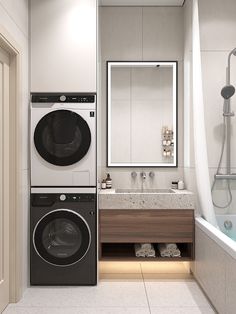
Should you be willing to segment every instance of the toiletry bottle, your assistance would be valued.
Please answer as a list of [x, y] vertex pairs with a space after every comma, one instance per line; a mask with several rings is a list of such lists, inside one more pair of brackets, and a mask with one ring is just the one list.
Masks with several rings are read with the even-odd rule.
[[102, 189], [106, 189], [106, 180], [104, 178], [102, 181], [101, 187]]
[[111, 189], [112, 185], [112, 180], [109, 173], [107, 174], [106, 183], [106, 187], [107, 189]]
[[185, 186], [184, 188], [184, 183], [181, 179], [179, 182], [178, 180], [178, 189], [180, 190], [184, 190]]

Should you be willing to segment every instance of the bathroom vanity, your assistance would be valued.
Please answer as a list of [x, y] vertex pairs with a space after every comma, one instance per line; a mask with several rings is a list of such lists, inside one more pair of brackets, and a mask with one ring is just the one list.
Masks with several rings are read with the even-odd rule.
[[[155, 260], [162, 261], [181, 261], [189, 261], [194, 259], [194, 197], [193, 193], [186, 191], [162, 190], [151, 190], [146, 192], [142, 192], [129, 190], [112, 190], [110, 191], [101, 191], [99, 195], [99, 211], [100, 225], [99, 230], [100, 252], [100, 260], [118, 260], [131, 261], [140, 260], [151, 261]], [[181, 257], [173, 258], [163, 258], [157, 255], [155, 258], [136, 258], [134, 250], [134, 243], [153, 243], [154, 245], [158, 243], [177, 243], [181, 251]]]

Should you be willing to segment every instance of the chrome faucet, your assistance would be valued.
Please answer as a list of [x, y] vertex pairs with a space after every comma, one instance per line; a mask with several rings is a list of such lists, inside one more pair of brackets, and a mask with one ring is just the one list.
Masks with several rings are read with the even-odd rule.
[[140, 175], [143, 180], [143, 182], [146, 178], [146, 173], [145, 172], [141, 172]]
[[131, 176], [134, 180], [137, 176], [137, 172], [133, 171], [132, 173], [131, 171]]
[[152, 171], [149, 172], [149, 176], [152, 180], [155, 176], [155, 173]]

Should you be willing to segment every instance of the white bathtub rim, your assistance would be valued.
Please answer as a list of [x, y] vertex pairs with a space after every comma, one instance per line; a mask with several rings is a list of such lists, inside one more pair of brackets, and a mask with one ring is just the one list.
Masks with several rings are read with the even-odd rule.
[[197, 226], [214, 241], [222, 248], [232, 257], [235, 259], [236, 259], [236, 242], [223, 233], [222, 231], [216, 228], [204, 219], [205, 218], [200, 217], [196, 217], [195, 220]]

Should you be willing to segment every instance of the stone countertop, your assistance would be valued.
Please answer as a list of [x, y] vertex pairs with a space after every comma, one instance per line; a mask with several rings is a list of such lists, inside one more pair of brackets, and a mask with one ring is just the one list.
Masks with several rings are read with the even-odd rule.
[[147, 209], [174, 209], [178, 210], [183, 209], [195, 209], [195, 198], [193, 193], [187, 190], [172, 190], [176, 193], [130, 193], [116, 193], [115, 189], [100, 190], [98, 198], [99, 198], [99, 209]]

